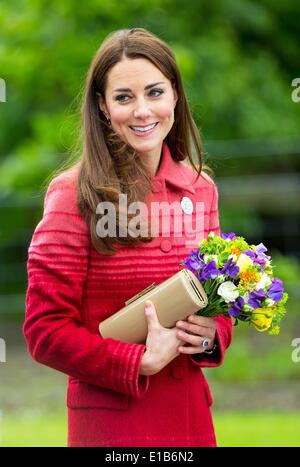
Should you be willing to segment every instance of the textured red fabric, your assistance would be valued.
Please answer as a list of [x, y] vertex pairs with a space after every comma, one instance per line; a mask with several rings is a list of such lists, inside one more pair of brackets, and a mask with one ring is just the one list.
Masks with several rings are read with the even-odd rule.
[[[43, 218], [34, 231], [28, 254], [28, 283], [24, 332], [30, 354], [34, 359], [43, 364], [69, 375], [67, 398], [69, 421], [68, 446], [215, 446], [216, 442], [210, 410], [212, 397], [201, 368], [217, 366], [223, 362], [225, 350], [231, 342], [232, 321], [222, 317], [217, 319], [217, 340], [220, 348], [216, 355], [180, 355], [156, 375], [149, 377], [139, 375], [140, 360], [145, 349], [145, 345], [125, 343], [110, 338], [104, 339], [98, 334], [98, 323], [123, 307], [125, 301], [154, 282], [158, 284], [181, 269], [180, 263], [187, 255], [192, 247], [186, 244], [185, 236], [176, 236], [173, 228], [167, 238], [159, 232], [153, 241], [136, 247], [119, 246], [115, 256], [101, 255], [92, 247], [88, 228], [80, 214], [77, 204], [77, 171], [73, 169], [58, 176], [50, 183], [45, 199]], [[172, 159], [168, 146], [164, 142], [161, 163], [153, 182], [151, 201], [181, 202], [183, 196], [189, 197], [195, 207], [197, 202], [205, 203], [201, 221], [197, 227], [196, 244], [211, 230], [219, 234], [218, 198], [217, 189], [211, 178], [204, 174], [192, 185], [195, 176], [194, 169]], [[190, 216], [195, 222], [197, 209]]]

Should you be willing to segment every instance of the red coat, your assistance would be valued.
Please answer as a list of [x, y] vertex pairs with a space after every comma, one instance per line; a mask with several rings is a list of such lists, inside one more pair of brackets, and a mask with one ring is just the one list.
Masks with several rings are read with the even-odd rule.
[[[220, 351], [212, 356], [201, 354], [194, 356], [181, 354], [156, 375], [149, 377], [139, 375], [140, 360], [145, 349], [145, 345], [120, 342], [109, 338], [103, 339], [98, 332], [98, 323], [123, 307], [125, 301], [153, 282], [159, 283], [181, 269], [180, 263], [193, 247], [185, 245], [185, 238], [172, 235], [166, 238], [159, 235], [151, 242], [134, 248], [119, 246], [117, 254], [109, 257], [98, 253], [91, 245], [88, 229], [79, 212], [76, 201], [76, 171], [72, 170], [55, 178], [51, 183], [46, 194], [43, 218], [35, 229], [29, 249], [28, 266], [28, 288], [26, 298], [26, 315], [24, 331], [29, 351], [33, 358], [43, 364], [69, 375], [67, 398], [69, 429], [68, 446], [214, 446], [216, 442], [210, 410], [212, 399], [208, 385], [200, 367], [214, 367], [222, 364], [225, 350], [230, 345], [232, 329], [231, 320], [221, 317], [217, 319], [217, 339]], [[179, 201], [186, 195], [196, 207], [196, 201], [204, 201], [204, 215], [205, 237], [211, 229], [219, 234], [219, 228], [216, 186], [206, 174], [200, 177], [195, 185], [190, 184], [194, 174], [193, 169], [172, 159], [168, 147], [164, 142], [162, 161], [157, 174], [153, 180], [152, 196], [154, 201]], [[197, 241], [201, 240], [201, 222], [199, 223]], [[191, 216], [195, 217], [196, 208]]]

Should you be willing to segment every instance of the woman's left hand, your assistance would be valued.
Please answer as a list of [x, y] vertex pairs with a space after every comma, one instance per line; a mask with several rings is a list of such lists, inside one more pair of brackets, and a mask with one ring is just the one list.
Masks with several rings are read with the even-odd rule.
[[[186, 321], [177, 321], [176, 326], [178, 329], [177, 337], [181, 340], [190, 345], [184, 345], [179, 347], [178, 349], [180, 353], [191, 354], [202, 353], [207, 350], [211, 350], [213, 347], [215, 342], [216, 328], [216, 323], [213, 318], [200, 316], [193, 314], [188, 317]], [[205, 340], [208, 340], [208, 345], [204, 346], [202, 345]]]

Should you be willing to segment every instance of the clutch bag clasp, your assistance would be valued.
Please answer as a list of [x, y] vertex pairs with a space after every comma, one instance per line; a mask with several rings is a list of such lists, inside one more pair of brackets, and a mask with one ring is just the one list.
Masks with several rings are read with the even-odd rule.
[[128, 305], [139, 298], [155, 288], [157, 284], [153, 283], [143, 290], [126, 301], [125, 303], [126, 307]]

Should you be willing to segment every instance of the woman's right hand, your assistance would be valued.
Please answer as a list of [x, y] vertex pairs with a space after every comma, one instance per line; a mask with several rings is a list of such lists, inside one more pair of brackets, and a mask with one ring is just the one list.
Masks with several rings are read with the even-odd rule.
[[162, 326], [159, 322], [154, 304], [148, 300], [145, 303], [145, 314], [148, 326], [148, 333], [146, 343], [146, 350], [141, 360], [141, 364], [139, 373], [142, 375], [152, 375], [159, 372], [163, 368], [179, 354], [178, 347], [183, 344], [183, 341], [177, 338], [178, 329], [176, 327], [169, 329]]

